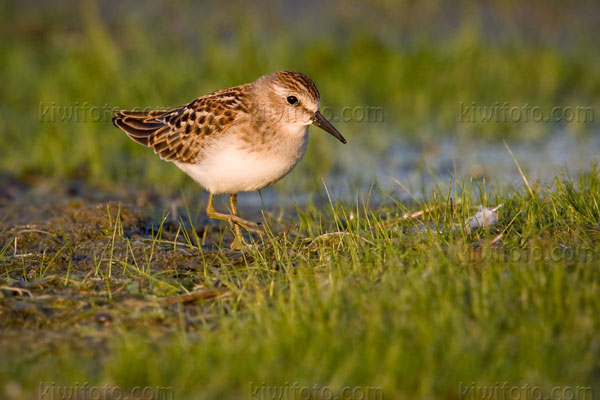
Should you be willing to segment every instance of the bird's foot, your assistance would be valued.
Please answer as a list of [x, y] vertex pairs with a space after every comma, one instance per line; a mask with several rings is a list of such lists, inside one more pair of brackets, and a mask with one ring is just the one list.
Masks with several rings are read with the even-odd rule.
[[249, 232], [255, 233], [261, 235], [265, 232], [261, 229], [256, 229], [262, 225], [258, 222], [248, 221], [238, 216], [233, 214], [229, 214], [227, 218], [229, 224], [233, 227], [240, 227], [244, 229]]
[[259, 227], [260, 223], [245, 220], [241, 218], [234, 215], [230, 215], [230, 219], [228, 221], [233, 230], [235, 238], [230, 247], [233, 249], [238, 250], [248, 249], [251, 245], [245, 241], [242, 233], [240, 228], [242, 228], [249, 232], [256, 233], [260, 235], [264, 234], [264, 231], [256, 229], [255, 227]]

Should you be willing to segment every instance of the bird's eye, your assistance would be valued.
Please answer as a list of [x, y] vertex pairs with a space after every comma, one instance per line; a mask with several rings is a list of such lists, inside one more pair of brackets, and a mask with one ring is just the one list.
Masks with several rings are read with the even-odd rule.
[[287, 98], [287, 102], [292, 105], [294, 105], [298, 104], [298, 100], [297, 97], [293, 96], [288, 96]]

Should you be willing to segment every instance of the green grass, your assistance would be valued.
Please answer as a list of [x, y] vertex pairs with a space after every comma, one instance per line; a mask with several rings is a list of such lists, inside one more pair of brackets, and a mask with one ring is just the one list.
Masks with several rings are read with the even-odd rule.
[[[1, 278], [7, 286], [25, 277], [33, 298], [4, 291], [0, 319], [5, 328], [1, 347], [0, 388], [17, 381], [24, 399], [37, 390], [39, 381], [73, 386], [76, 381], [99, 385], [172, 387], [176, 398], [246, 398], [265, 386], [327, 387], [336, 392], [346, 386], [379, 387], [385, 398], [459, 398], [459, 385], [537, 385], [548, 394], [555, 385], [599, 389], [600, 270], [597, 262], [600, 250], [600, 174], [594, 166], [591, 173], [574, 178], [561, 177], [546, 185], [531, 183], [531, 189], [485, 188], [478, 182], [456, 183], [451, 198], [447, 188], [437, 187], [423, 203], [407, 208], [392, 201], [374, 211], [362, 197], [354, 205], [332, 204], [324, 209], [307, 206], [294, 218], [281, 220], [267, 215], [268, 233], [262, 246], [243, 252], [222, 250], [229, 233], [191, 224], [185, 216], [177, 224], [165, 225], [159, 217], [145, 230], [149, 216], [122, 203], [65, 205], [46, 225], [28, 222], [40, 230], [22, 233], [18, 225], [4, 233]], [[496, 226], [468, 231], [463, 223], [482, 204], [490, 207], [503, 203]], [[13, 256], [13, 235], [19, 236], [19, 254], [34, 253], [34, 258]], [[402, 217], [407, 211], [428, 210], [420, 217]], [[194, 300], [176, 297], [191, 292]], [[112, 322], [97, 319], [109, 313]]]

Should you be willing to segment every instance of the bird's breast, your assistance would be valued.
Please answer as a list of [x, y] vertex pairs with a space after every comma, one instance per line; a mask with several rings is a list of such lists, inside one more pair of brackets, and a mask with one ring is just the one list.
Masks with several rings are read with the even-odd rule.
[[213, 194], [236, 193], [261, 189], [279, 180], [292, 170], [305, 154], [308, 142], [308, 129], [303, 126], [303, 131], [290, 135], [275, 135], [271, 138], [265, 137], [260, 140], [242, 140], [239, 135], [229, 135], [217, 141], [209, 148], [205, 149], [201, 158], [196, 164], [175, 163], [178, 167], [188, 174], [194, 180]]

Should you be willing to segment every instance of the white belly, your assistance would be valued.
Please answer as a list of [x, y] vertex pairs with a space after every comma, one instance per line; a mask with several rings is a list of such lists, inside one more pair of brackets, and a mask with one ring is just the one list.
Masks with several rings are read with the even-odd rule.
[[195, 181], [213, 194], [230, 194], [261, 189], [284, 177], [298, 163], [305, 153], [308, 141], [308, 132], [301, 137], [297, 137], [288, 142], [284, 140], [273, 146], [266, 146], [261, 149], [250, 151], [242, 146], [237, 141], [231, 140], [220, 141], [207, 151], [201, 161], [195, 164], [190, 164], [175, 162], [175, 164]]

